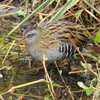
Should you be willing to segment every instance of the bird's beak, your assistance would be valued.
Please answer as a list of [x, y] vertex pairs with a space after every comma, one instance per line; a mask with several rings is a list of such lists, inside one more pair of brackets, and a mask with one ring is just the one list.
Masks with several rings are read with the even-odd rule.
[[26, 44], [26, 38], [27, 37], [23, 36], [20, 41], [21, 44]]

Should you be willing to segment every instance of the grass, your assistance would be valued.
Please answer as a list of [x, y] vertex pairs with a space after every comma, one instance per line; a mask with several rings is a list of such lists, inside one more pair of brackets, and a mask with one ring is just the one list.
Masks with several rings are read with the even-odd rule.
[[[23, 1], [15, 0], [16, 1], [11, 0], [6, 2], [1, 2], [0, 7], [0, 76], [1, 74], [0, 81], [0, 93], [1, 97], [0, 98], [7, 100], [7, 98], [12, 98], [12, 100], [18, 99], [19, 100], [23, 100], [21, 99], [26, 98], [29, 100], [54, 100], [59, 99], [57, 100], [62, 100], [67, 97], [67, 100], [74, 100], [75, 98], [78, 100], [85, 100], [83, 99], [90, 100], [99, 100], [100, 96], [100, 61], [100, 44], [99, 46], [100, 38], [100, 34], [99, 36], [100, 30], [99, 31], [100, 25], [100, 8], [99, 10], [100, 1], [98, 0], [43, 0], [39, 0], [35, 5], [35, 0], [34, 1], [30, 0], [21, 0]], [[24, 26], [31, 27], [31, 23], [40, 24], [45, 21], [51, 22], [54, 21], [58, 21], [61, 20], [65, 20], [79, 23], [84, 26], [91, 36], [91, 41], [97, 46], [90, 49], [86, 48], [86, 50], [84, 53], [77, 50], [78, 51], [80, 56], [77, 60], [82, 63], [74, 65], [71, 70], [65, 68], [67, 62], [65, 61], [55, 63], [55, 67], [54, 65], [50, 65], [51, 69], [48, 70], [47, 63], [44, 58], [43, 62], [38, 62], [33, 61], [27, 53], [25, 46], [19, 43], [20, 39], [23, 35], [22, 31]], [[11, 9], [13, 10], [8, 10]], [[55, 70], [56, 67], [56, 72]]]

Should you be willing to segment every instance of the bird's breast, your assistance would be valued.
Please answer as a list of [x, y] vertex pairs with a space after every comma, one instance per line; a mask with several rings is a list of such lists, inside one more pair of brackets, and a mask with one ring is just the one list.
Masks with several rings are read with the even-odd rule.
[[31, 49], [29, 49], [29, 51], [33, 58], [36, 58], [34, 59], [42, 61], [43, 59], [44, 54], [45, 55], [48, 61], [54, 61], [58, 59], [62, 58], [63, 55], [60, 51], [59, 53], [59, 48], [60, 44], [52, 44], [54, 43], [50, 44], [49, 45], [46, 41], [46, 43], [41, 44], [43, 45], [37, 44], [35, 48], [35, 46]]

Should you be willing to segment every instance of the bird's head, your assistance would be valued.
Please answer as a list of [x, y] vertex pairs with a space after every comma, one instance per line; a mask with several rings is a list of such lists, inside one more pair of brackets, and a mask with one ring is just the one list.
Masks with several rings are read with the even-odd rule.
[[30, 31], [22, 37], [21, 42], [27, 45], [31, 45], [35, 44], [36, 40], [37, 40], [38, 32], [36, 29], [32, 29], [34, 30]]

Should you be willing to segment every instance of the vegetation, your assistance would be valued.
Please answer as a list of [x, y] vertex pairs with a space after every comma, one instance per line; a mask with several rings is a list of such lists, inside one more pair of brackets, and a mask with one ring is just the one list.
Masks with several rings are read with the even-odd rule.
[[[3, 100], [59, 100], [100, 100], [100, 0], [1, 0], [0, 3], [0, 99]], [[41, 24], [41, 23], [46, 21], [50, 22], [57, 21], [60, 20], [65, 20], [74, 22], [84, 26], [90, 36], [89, 38], [91, 42], [91, 45], [89, 45], [82, 51], [78, 51], [78, 55], [74, 55], [76, 59], [75, 64], [70, 64], [70, 70], [69, 67], [68, 61], [65, 60], [60, 62], [54, 62], [54, 64], [50, 64], [47, 62], [45, 62], [45, 57], [43, 61], [43, 62], [36, 61], [31, 58], [28, 53], [25, 47], [25, 45], [21, 44], [20, 38], [24, 35], [24, 31], [27, 31], [27, 29], [32, 29], [33, 26]]]

